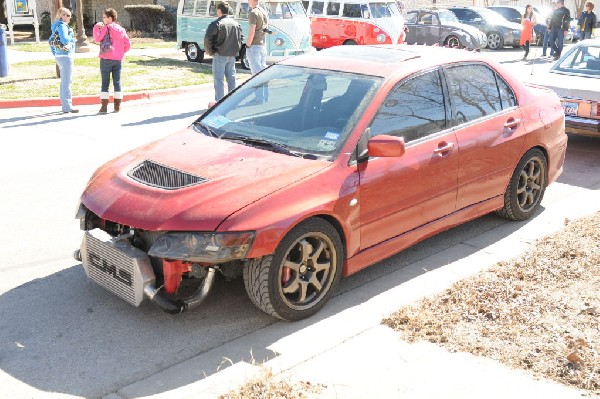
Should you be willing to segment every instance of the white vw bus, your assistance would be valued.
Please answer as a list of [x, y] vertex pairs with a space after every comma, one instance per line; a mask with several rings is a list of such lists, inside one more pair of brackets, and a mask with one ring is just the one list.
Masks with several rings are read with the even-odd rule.
[[[300, 0], [268, 0], [259, 2], [259, 6], [269, 12], [269, 28], [274, 34], [267, 35], [267, 62], [272, 63], [294, 55], [315, 51], [311, 44], [311, 34], [310, 21]], [[177, 20], [177, 40], [178, 48], [184, 48], [188, 61], [201, 62], [204, 57], [203, 43], [206, 30], [209, 24], [217, 18], [216, 7], [221, 0], [180, 0], [178, 5]], [[233, 0], [228, 2], [232, 9], [235, 18], [241, 25], [245, 36], [248, 31], [248, 16], [250, 9], [247, 0]], [[239, 57], [243, 68], [249, 69], [244, 46], [241, 50]]]

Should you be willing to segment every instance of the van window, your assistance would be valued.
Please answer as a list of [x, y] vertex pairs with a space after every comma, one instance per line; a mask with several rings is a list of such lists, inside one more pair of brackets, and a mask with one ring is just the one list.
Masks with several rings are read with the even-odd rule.
[[340, 3], [334, 2], [330, 2], [327, 7], [327, 11], [326, 15], [330, 15], [335, 16], [339, 15], [340, 5]]
[[293, 16], [288, 3], [280, 3], [270, 2], [265, 5], [267, 10], [269, 14], [269, 19], [289, 19], [293, 18]]
[[346, 3], [343, 8], [342, 15], [342, 16], [352, 18], [361, 18], [362, 16], [361, 8], [360, 4], [352, 4]]
[[391, 17], [391, 12], [389, 8], [387, 3], [370, 3], [370, 8], [371, 14], [373, 18], [384, 18]]
[[184, 0], [183, 4], [182, 13], [184, 15], [193, 15], [194, 11], [194, 6], [195, 0]]
[[242, 3], [240, 8], [239, 17], [241, 19], [248, 19], [248, 17], [250, 10], [248, 3]]
[[[212, 0], [214, 1], [210, 1], [209, 12], [209, 16], [217, 17], [217, 10], [216, 8], [217, 4], [221, 2], [221, 1], [216, 2], [218, 1]], [[202, 2], [202, 0], [199, 1]]]
[[300, 1], [292, 1], [287, 3], [292, 14], [296, 16], [306, 16], [306, 12], [305, 9]]
[[307, 11], [311, 14], [319, 15], [323, 14], [324, 6], [324, 2], [322, 1], [313, 1], [312, 4], [311, 9]]

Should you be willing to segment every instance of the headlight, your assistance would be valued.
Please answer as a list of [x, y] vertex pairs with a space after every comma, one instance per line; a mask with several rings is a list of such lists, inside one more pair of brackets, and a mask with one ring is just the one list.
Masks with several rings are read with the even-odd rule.
[[280, 47], [284, 45], [285, 41], [283, 38], [277, 38], [274, 42], [275, 45]]
[[218, 233], [206, 232], [172, 232], [161, 235], [147, 253], [151, 256], [163, 258], [184, 260], [195, 262], [222, 263], [232, 260], [244, 258], [251, 247], [255, 236], [255, 232]]
[[381, 33], [379, 34], [378, 34], [376, 38], [377, 42], [381, 43], [385, 42], [386, 38], [386, 35], [382, 33]]

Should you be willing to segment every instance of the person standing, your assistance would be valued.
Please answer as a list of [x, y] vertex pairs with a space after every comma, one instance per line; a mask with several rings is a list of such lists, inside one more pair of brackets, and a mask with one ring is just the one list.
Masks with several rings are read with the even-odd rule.
[[564, 5], [564, 0], [557, 0], [557, 7], [552, 14], [550, 24], [550, 42], [554, 51], [554, 60], [558, 60], [561, 55], [564, 43], [564, 36], [569, 28], [570, 22], [570, 12]]
[[130, 40], [124, 28], [116, 23], [117, 17], [117, 12], [112, 8], [106, 8], [103, 13], [103, 21], [94, 25], [93, 32], [94, 40], [98, 43], [102, 42], [108, 34], [110, 38], [110, 44], [107, 48], [103, 50], [101, 45], [100, 53], [101, 91], [100, 95], [101, 103], [101, 107], [99, 113], [104, 114], [108, 112], [107, 108], [109, 100], [109, 87], [112, 74], [114, 90], [114, 112], [119, 112], [123, 96], [121, 84], [121, 76], [122, 62], [124, 55], [131, 47]]
[[585, 9], [582, 13], [578, 21], [578, 28], [580, 31], [579, 37], [582, 40], [588, 39], [592, 37], [596, 28], [597, 21], [597, 17], [593, 11], [595, 5], [592, 1], [588, 1], [585, 5]]
[[521, 23], [523, 27], [520, 38], [520, 45], [524, 47], [525, 52], [523, 58], [524, 61], [529, 53], [529, 48], [533, 38], [533, 28], [536, 24], [536, 18], [533, 13], [533, 9], [532, 5], [528, 4], [525, 9], [525, 12], [521, 19]]
[[[246, 42], [246, 53], [252, 75], [256, 74], [266, 68], [266, 59], [267, 55], [266, 42], [266, 34], [268, 31], [268, 24], [269, 22], [267, 12], [258, 6], [258, 0], [248, 0], [248, 3], [251, 8], [249, 15], [249, 30]], [[256, 103], [264, 103], [266, 100], [266, 88], [257, 91], [256, 98]]]
[[73, 30], [68, 24], [72, 15], [69, 9], [62, 7], [56, 12], [56, 19], [51, 26], [51, 32], [49, 40], [49, 45], [56, 32], [58, 34], [62, 47], [54, 47], [50, 45], [51, 51], [59, 68], [61, 81], [60, 88], [60, 100], [63, 113], [78, 113], [80, 110], [72, 108], [72, 97], [71, 88], [74, 65], [75, 40]]
[[218, 101], [224, 97], [224, 78], [226, 79], [229, 93], [236, 87], [236, 79], [235, 60], [239, 53], [242, 46], [243, 40], [242, 28], [239, 23], [229, 16], [231, 9], [228, 2], [222, 2], [217, 5], [217, 19], [208, 26], [204, 39], [204, 47], [207, 53], [212, 56], [212, 69], [214, 82], [215, 96], [215, 100]]
[[[551, 42], [550, 44], [550, 40], [551, 32], [550, 25], [552, 14], [551, 12], [547, 18], [546, 18], [545, 22], [547, 29], [545, 33], [544, 32], [542, 57], [546, 57], [546, 54], [548, 46], [550, 47], [550, 55], [552, 58], [554, 54], [553, 51], [553, 47]], [[553, 12], [555, 10], [557, 5], [556, 0], [552, 0], [550, 4]]]

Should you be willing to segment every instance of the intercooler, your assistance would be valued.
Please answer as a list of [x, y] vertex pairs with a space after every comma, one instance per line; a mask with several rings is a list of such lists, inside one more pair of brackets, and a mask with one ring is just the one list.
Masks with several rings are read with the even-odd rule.
[[88, 278], [133, 305], [138, 307], [144, 299], [144, 288], [149, 284], [154, 285], [155, 277], [149, 258], [145, 252], [132, 246], [127, 240], [121, 237], [115, 238], [100, 229], [94, 229], [85, 232], [81, 248], [81, 256], [83, 265]]

